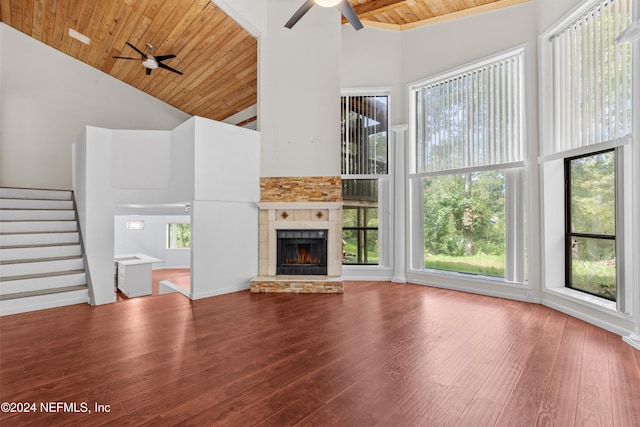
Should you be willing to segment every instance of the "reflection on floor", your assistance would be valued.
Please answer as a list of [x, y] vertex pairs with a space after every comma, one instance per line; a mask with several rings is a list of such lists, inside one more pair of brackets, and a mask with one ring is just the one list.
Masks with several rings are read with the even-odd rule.
[[[167, 269], [160, 269], [152, 270], [152, 296], [156, 296], [159, 295], [159, 281], [168, 281], [188, 291], [190, 290], [190, 268], [169, 268]], [[117, 292], [117, 298], [116, 302], [127, 300], [129, 298], [121, 292]]]

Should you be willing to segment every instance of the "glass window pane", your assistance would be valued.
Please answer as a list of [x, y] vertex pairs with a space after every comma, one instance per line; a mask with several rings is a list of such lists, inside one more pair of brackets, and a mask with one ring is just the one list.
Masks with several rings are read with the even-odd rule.
[[501, 277], [505, 276], [505, 183], [503, 170], [496, 170], [425, 178], [423, 183], [424, 195], [424, 250], [425, 268]]
[[167, 236], [168, 237], [167, 248], [174, 249], [181, 249], [190, 248], [191, 239], [190, 224], [178, 223], [174, 223], [170, 224], [167, 224], [168, 231]]
[[616, 301], [616, 273], [615, 250], [615, 240], [609, 239], [604, 239], [580, 237], [573, 237], [571, 240], [571, 252], [572, 256], [571, 269], [571, 287], [586, 292], [612, 300]]
[[378, 230], [356, 229], [358, 230], [343, 230], [343, 264], [350, 264], [363, 265], [361, 264], [377, 265], [379, 261], [378, 248]]
[[344, 179], [343, 185], [343, 264], [378, 264], [379, 260], [378, 243], [378, 179]]
[[342, 169], [342, 174], [386, 174], [388, 170], [388, 155], [387, 151], [388, 127], [388, 96], [366, 96], [341, 96]]
[[614, 150], [592, 156], [579, 158], [571, 160], [570, 172], [571, 176], [570, 184], [571, 204], [571, 232], [581, 233], [615, 235], [615, 157]]

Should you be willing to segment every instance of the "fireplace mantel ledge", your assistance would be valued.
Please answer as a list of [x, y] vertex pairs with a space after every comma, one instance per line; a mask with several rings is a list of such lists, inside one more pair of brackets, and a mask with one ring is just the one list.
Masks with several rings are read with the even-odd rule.
[[344, 202], [256, 202], [259, 209], [269, 210], [270, 209], [330, 209], [337, 210], [342, 208]]

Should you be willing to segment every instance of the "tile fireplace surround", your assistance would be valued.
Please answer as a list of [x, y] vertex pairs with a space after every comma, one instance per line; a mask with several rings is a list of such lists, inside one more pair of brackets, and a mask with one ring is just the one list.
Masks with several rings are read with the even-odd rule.
[[[321, 177], [265, 177], [260, 179], [261, 197], [259, 204], [259, 276], [251, 280], [250, 286], [251, 292], [334, 293], [343, 293], [342, 268], [342, 189], [341, 176]], [[328, 230], [327, 253], [327, 275], [276, 275], [277, 251], [277, 230]]]

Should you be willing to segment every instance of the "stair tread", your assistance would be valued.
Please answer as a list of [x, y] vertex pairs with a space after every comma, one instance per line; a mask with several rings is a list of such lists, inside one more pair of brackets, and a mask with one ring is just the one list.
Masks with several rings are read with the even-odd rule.
[[52, 243], [35, 244], [13, 245], [8, 245], [4, 246], [0, 245], [0, 249], [15, 249], [38, 248], [50, 247], [69, 246], [79, 246], [81, 242], [76, 242]]
[[76, 222], [76, 220], [74, 219], [43, 219], [39, 218], [37, 219], [6, 219], [0, 220], [0, 223], [5, 222]]
[[40, 207], [36, 208], [22, 207], [12, 208], [0, 207], [0, 211], [57, 211], [55, 212], [62, 211], [74, 211], [74, 209], [72, 208], [49, 208], [51, 207], [43, 208]]
[[26, 259], [12, 260], [0, 261], [0, 265], [18, 264], [27, 263], [43, 262], [54, 261], [60, 261], [78, 259], [82, 259], [82, 255], [75, 255], [71, 256], [54, 257], [42, 258], [36, 258]]
[[9, 232], [0, 232], [0, 235], [11, 235], [32, 234], [50, 234], [71, 233], [78, 233], [78, 230], [53, 230], [51, 231], [31, 231], [17, 232], [13, 231]]
[[56, 294], [58, 293], [69, 292], [88, 289], [88, 287], [85, 283], [85, 285], [79, 285], [69, 286], [54, 288], [32, 291], [22, 292], [0, 295], [0, 301], [12, 300], [13, 299], [30, 297], [35, 296]]
[[69, 275], [82, 274], [86, 272], [80, 268], [76, 270], [69, 270], [53, 272], [39, 273], [23, 275], [10, 276], [4, 277], [0, 277], [0, 282], [19, 280], [35, 279], [39, 278]]

